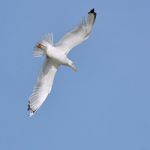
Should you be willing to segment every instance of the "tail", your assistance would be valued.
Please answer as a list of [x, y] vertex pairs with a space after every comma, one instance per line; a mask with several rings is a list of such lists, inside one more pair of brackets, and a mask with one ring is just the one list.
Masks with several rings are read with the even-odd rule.
[[38, 43], [35, 47], [33, 52], [33, 56], [36, 57], [40, 57], [44, 55], [46, 55], [46, 47], [48, 47], [48, 45], [53, 45], [53, 34], [51, 33], [50, 35], [50, 33], [46, 35], [42, 38], [41, 42]]
[[33, 56], [36, 57], [40, 57], [46, 54], [44, 50], [40, 48], [39, 48], [36, 46], [33, 52]]

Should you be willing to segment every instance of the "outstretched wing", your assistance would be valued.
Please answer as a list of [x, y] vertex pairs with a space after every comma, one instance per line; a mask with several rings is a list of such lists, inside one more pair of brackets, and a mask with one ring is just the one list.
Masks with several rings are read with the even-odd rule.
[[36, 112], [46, 99], [52, 88], [54, 78], [57, 71], [57, 65], [53, 64], [50, 60], [51, 59], [46, 58], [46, 60], [38, 77], [35, 87], [33, 88], [33, 92], [31, 96], [29, 97], [29, 101], [28, 106], [29, 116], [31, 116]]
[[60, 50], [64, 51], [65, 54], [68, 54], [70, 50], [74, 47], [78, 45], [84, 41], [88, 38], [90, 33], [91, 33], [92, 29], [93, 26], [96, 18], [96, 13], [93, 8], [89, 13], [88, 11], [88, 16], [82, 20], [81, 24], [73, 29], [73, 30], [65, 35], [55, 46], [58, 46]]

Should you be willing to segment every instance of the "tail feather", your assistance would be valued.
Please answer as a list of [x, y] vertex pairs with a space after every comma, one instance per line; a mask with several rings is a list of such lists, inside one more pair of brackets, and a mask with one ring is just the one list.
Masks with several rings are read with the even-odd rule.
[[53, 34], [51, 33], [52, 34], [48, 33], [50, 34], [45, 35], [42, 39], [36, 46], [33, 52], [33, 56], [38, 57], [43, 56], [41, 55], [46, 55], [46, 49], [42, 47], [48, 47], [50, 44], [52, 47], [53, 43]]
[[53, 45], [53, 34], [51, 33], [47, 33], [49, 34], [44, 35], [42, 39], [43, 40], [47, 42], [51, 45]]
[[45, 54], [44, 50], [43, 50], [39, 48], [35, 48], [33, 52], [33, 56], [36, 57], [40, 57]]

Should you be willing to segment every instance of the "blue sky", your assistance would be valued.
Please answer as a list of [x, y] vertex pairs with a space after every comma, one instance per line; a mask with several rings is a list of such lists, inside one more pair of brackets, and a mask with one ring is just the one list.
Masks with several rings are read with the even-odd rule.
[[[50, 149], [55, 150], [114, 150], [150, 150], [150, 66], [150, 23], [149, 19], [150, 11], [149, 7], [150, 3], [148, 0], [102, 0], [82, 1], [78, 0], [74, 1], [66, 0], [59, 1], [41, 0], [22, 1], [18, 0], [0, 0], [0, 33], [1, 56], [0, 60], [1, 76], [0, 80], [1, 86], [1, 92], [0, 96], [1, 102], [0, 116], [1, 114], [0, 133], [0, 149], [7, 150], [25, 150], [29, 149], [44, 150]], [[55, 42], [59, 40], [64, 34], [78, 24], [91, 8], [95, 8], [97, 12], [97, 19], [91, 37], [85, 42], [70, 52], [69, 56], [75, 63], [78, 68], [76, 73], [69, 68], [65, 67], [61, 67], [57, 73], [51, 95], [33, 118], [27, 117], [27, 102], [30, 95], [38, 73], [44, 58], [34, 58], [32, 55], [33, 47], [41, 38], [46, 33], [53, 32]]]

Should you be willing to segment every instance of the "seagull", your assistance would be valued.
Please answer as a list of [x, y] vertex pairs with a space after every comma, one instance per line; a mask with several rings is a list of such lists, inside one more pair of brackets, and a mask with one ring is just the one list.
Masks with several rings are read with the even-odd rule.
[[71, 31], [66, 34], [62, 39], [55, 44], [53, 42], [53, 35], [51, 34], [46, 35], [35, 47], [33, 54], [36, 57], [45, 56], [45, 61], [38, 76], [37, 80], [32, 92], [31, 96], [29, 97], [28, 104], [28, 108], [29, 116], [31, 117], [41, 106], [46, 99], [49, 94], [50, 94], [52, 87], [55, 75], [57, 71], [59, 66], [64, 65], [69, 67], [76, 71], [77, 69], [73, 61], [68, 58], [67, 56], [71, 49], [78, 45], [84, 41], [88, 38], [92, 30], [96, 17], [96, 13], [94, 9], [94, 8], [88, 12], [87, 17], [84, 18], [81, 23], [77, 26]]

